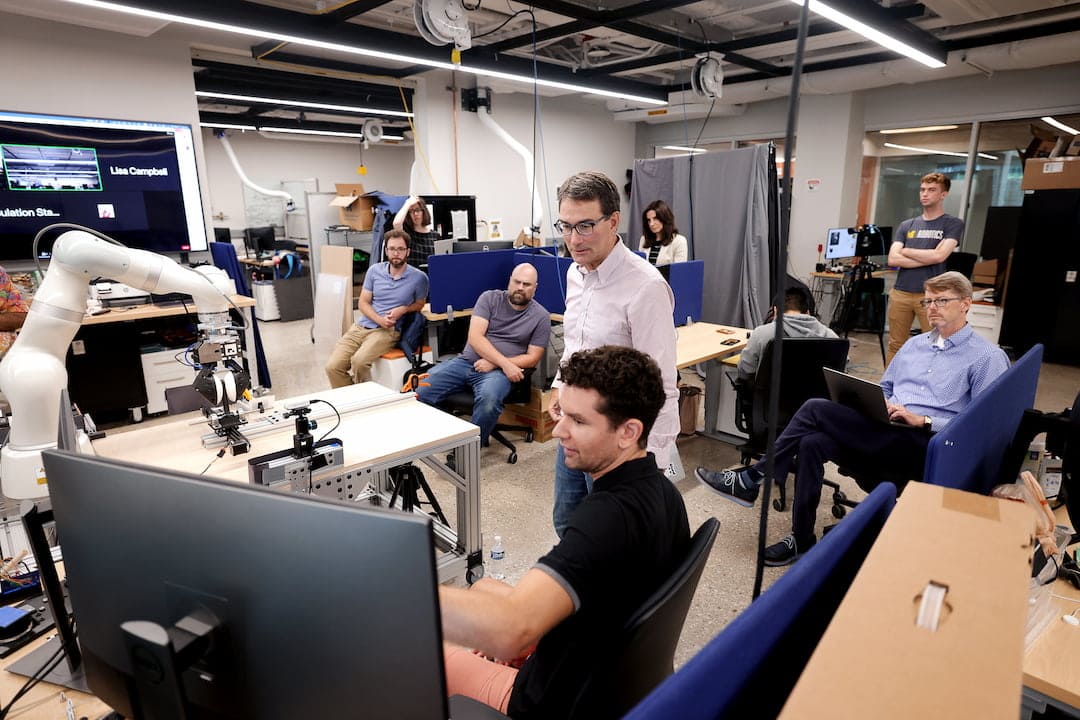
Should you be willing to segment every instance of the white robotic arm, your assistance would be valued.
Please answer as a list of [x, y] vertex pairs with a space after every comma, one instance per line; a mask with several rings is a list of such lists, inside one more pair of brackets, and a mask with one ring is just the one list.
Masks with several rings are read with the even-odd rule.
[[0, 388], [11, 406], [12, 424], [8, 442], [0, 452], [0, 484], [5, 497], [20, 499], [43, 497], [49, 493], [39, 452], [56, 446], [60, 392], [67, 384], [66, 353], [85, 316], [88, 283], [94, 278], [105, 277], [151, 292], [181, 292], [194, 297], [199, 321], [211, 339], [225, 339], [230, 325], [227, 294], [232, 289], [224, 272], [215, 267], [185, 268], [165, 256], [112, 244], [80, 230], [63, 233], [54, 243], [51, 263], [31, 306], [21, 332], [0, 365]]

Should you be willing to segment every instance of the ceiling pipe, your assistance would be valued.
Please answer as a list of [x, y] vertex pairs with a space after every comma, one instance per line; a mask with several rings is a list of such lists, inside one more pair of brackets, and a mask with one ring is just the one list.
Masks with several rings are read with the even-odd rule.
[[482, 124], [493, 132], [523, 158], [527, 185], [532, 188], [533, 204], [530, 226], [533, 230], [539, 229], [543, 214], [539, 190], [535, 187], [534, 172], [534, 160], [530, 151], [507, 132], [490, 117], [490, 106], [484, 108], [480, 108], [477, 114]]
[[286, 211], [292, 211], [295, 207], [295, 203], [293, 197], [288, 192], [268, 189], [257, 185], [246, 176], [224, 132], [221, 132], [216, 134], [220, 140], [225, 151], [234, 168], [244, 185], [255, 192], [265, 195], [284, 198], [286, 202]]

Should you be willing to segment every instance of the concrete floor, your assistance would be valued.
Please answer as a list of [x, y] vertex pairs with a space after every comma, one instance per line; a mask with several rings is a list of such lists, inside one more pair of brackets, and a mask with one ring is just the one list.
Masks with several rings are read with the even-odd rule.
[[[736, 465], [740, 458], [732, 445], [698, 436], [679, 439], [679, 451], [690, 478], [677, 484], [684, 497], [693, 531], [709, 516], [717, 517], [722, 526], [687, 619], [676, 657], [676, 665], [684, 663], [748, 605], [751, 599], [761, 502], [753, 509], [744, 509], [708, 491], [693, 479], [693, 469], [700, 464], [714, 468]], [[556, 440], [543, 443], [517, 443], [519, 459], [516, 465], [506, 464], [507, 451], [497, 444], [482, 451], [482, 530], [487, 548], [496, 534], [501, 536], [507, 553], [501, 571], [512, 583], [557, 541], [551, 525], [552, 475]], [[322, 370], [323, 358], [316, 358], [310, 338], [311, 321], [263, 322], [260, 327], [277, 399], [312, 394], [329, 387]], [[1041, 373], [1036, 407], [1057, 412], [1070, 405], [1080, 387], [1080, 368], [1046, 364]], [[876, 335], [853, 335], [849, 371], [876, 380], [883, 369]], [[789, 515], [770, 509], [766, 537], [770, 543], [789, 533]], [[448, 516], [453, 517], [453, 492], [437, 478], [429, 478]], [[839, 480], [845, 491], [856, 500], [865, 494], [830, 467], [828, 476]], [[819, 507], [818, 530], [833, 522], [827, 502]], [[783, 574], [785, 568], [765, 568], [764, 583], [766, 587]], [[692, 371], [683, 371], [684, 381], [701, 383]]]

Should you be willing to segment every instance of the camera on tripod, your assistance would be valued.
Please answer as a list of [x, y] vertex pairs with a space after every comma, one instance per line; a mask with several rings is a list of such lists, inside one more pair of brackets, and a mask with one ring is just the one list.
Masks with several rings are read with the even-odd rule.
[[885, 234], [881, 228], [873, 224], [865, 224], [852, 228], [848, 228], [848, 232], [856, 238], [855, 247], [855, 257], [863, 258], [887, 254]]

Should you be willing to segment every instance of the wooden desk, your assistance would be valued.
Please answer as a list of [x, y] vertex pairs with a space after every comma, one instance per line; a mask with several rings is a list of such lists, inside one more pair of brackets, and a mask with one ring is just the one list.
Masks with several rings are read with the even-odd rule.
[[[119, 322], [154, 319], [195, 313], [195, 305], [192, 301], [185, 306], [183, 303], [165, 305], [148, 304], [111, 308], [109, 312], [99, 315], [85, 316], [82, 322], [82, 326], [100, 325]], [[243, 295], [232, 295], [231, 298], [238, 308], [243, 309], [254, 307], [255, 303], [254, 299]], [[250, 312], [244, 315], [249, 316]]]
[[[1023, 663], [1023, 690], [1021, 717], [1030, 719], [1033, 711], [1043, 713], [1048, 705], [1055, 707], [1073, 717], [1080, 717], [1080, 627], [1069, 625], [1061, 620], [1061, 616], [1070, 614], [1080, 608], [1080, 591], [1064, 580], [1056, 580], [1052, 586], [1052, 592], [1067, 599], [1051, 598], [1056, 615], [1026, 652]], [[1058, 514], [1059, 524], [1070, 525], [1063, 507]], [[1069, 554], [1080, 547], [1078, 543], [1070, 547]]]
[[[705, 393], [705, 425], [703, 434], [714, 439], [731, 441], [727, 433], [717, 432], [717, 422], [722, 396], [723, 372], [719, 361], [726, 357], [738, 354], [745, 348], [749, 332], [747, 329], [697, 321], [691, 325], [676, 328], [677, 332], [676, 363], [679, 369], [706, 362]], [[734, 344], [724, 345], [725, 340], [737, 340]]]
[[[330, 435], [344, 441], [344, 459], [341, 482], [322, 480], [319, 494], [336, 499], [347, 496], [350, 486], [355, 500], [368, 482], [387, 500], [390, 496], [389, 468], [417, 459], [454, 485], [457, 496], [457, 534], [436, 524], [437, 533], [453, 551], [437, 561], [440, 583], [471, 573], [481, 563], [479, 430], [475, 425], [417, 401], [414, 395], [397, 393], [371, 382], [336, 389], [320, 391], [278, 402], [277, 408], [318, 398], [334, 404], [342, 414], [341, 423]], [[98, 455], [197, 474], [209, 465], [205, 475], [248, 483], [248, 462], [251, 458], [292, 447], [293, 418], [282, 418], [279, 410], [261, 419], [249, 416], [249, 424], [240, 428], [252, 443], [250, 453], [234, 456], [230, 454], [214, 460], [222, 444], [197, 413], [185, 414], [170, 422], [111, 433], [93, 444]], [[335, 423], [334, 412], [324, 403], [314, 403], [309, 417], [319, 423], [318, 435], [328, 432]], [[447, 451], [456, 453], [455, 472], [442, 462]]]

